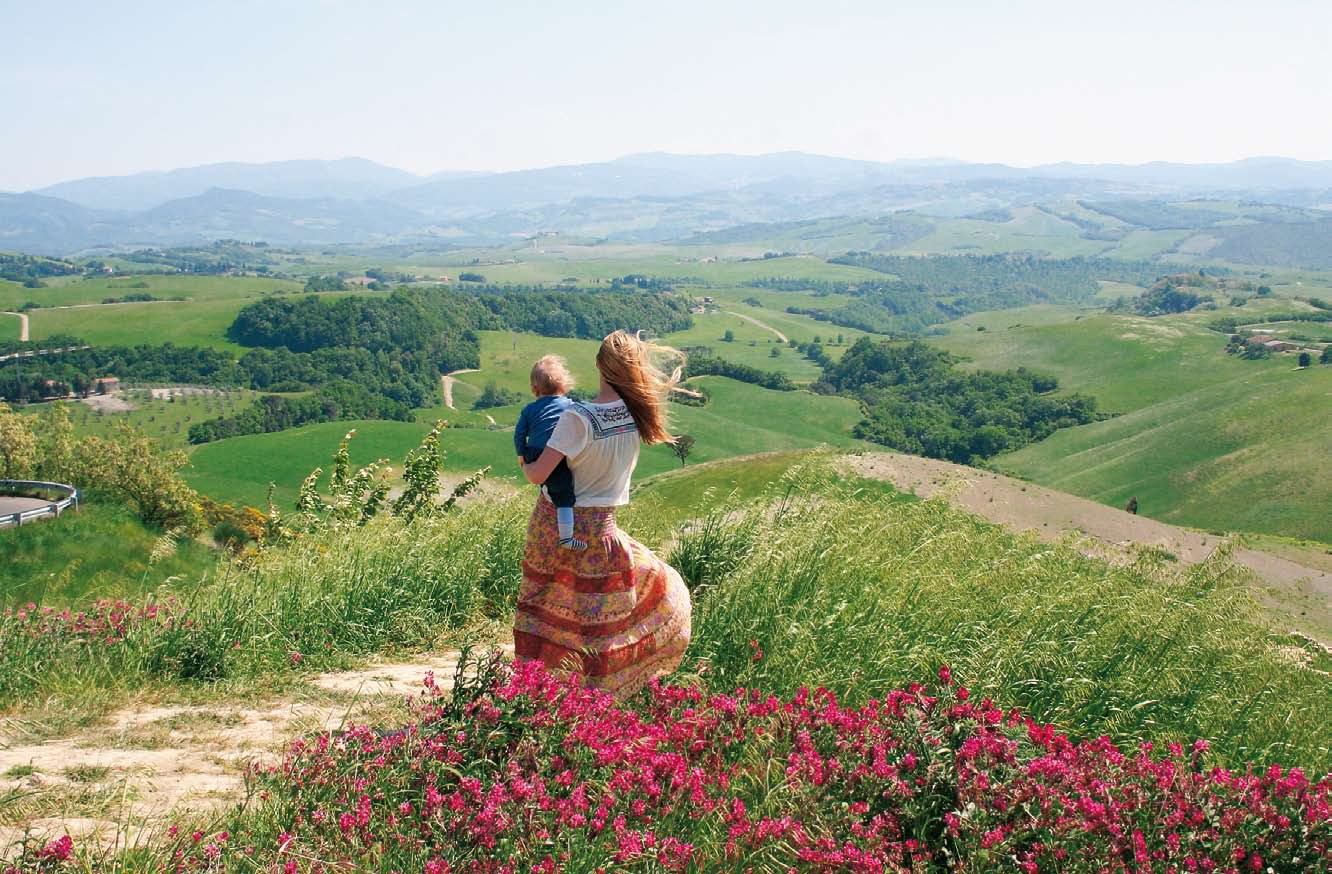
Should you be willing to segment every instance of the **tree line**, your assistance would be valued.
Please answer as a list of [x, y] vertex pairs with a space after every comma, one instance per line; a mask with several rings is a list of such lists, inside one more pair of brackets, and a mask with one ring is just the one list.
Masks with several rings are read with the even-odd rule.
[[892, 334], [915, 332], [980, 311], [1012, 308], [1045, 302], [1080, 302], [1099, 292], [1098, 280], [1114, 280], [1147, 286], [1161, 274], [1161, 267], [1151, 262], [1087, 258], [1055, 259], [1023, 254], [912, 257], [850, 252], [829, 262], [870, 269], [886, 275], [885, 279], [854, 282], [825, 282], [788, 278], [752, 280], [748, 285], [790, 291], [802, 290], [825, 296], [836, 294], [852, 297], [851, 301], [828, 307], [788, 307], [786, 311], [873, 333]]
[[956, 367], [956, 358], [918, 341], [904, 344], [861, 337], [836, 363], [829, 363], [814, 390], [850, 396], [861, 400], [866, 416], [856, 427], [855, 436], [905, 452], [970, 464], [1045, 438], [1060, 428], [1089, 423], [1098, 419], [1095, 399], [1080, 394], [1054, 395], [1057, 380], [1022, 368], [1005, 371], [965, 371]]
[[[17, 402], [91, 392], [97, 377], [113, 375], [125, 381], [181, 383], [288, 393], [315, 392], [306, 398], [262, 398], [242, 414], [195, 425], [190, 432], [191, 442], [204, 442], [240, 434], [269, 432], [312, 422], [357, 418], [411, 419], [411, 409], [428, 405], [438, 390], [441, 373], [480, 365], [480, 330], [516, 330], [551, 336], [597, 339], [618, 328], [641, 329], [657, 335], [692, 326], [685, 300], [673, 294], [613, 289], [582, 289], [554, 292], [527, 287], [488, 287], [465, 293], [442, 287], [400, 289], [385, 297], [269, 298], [245, 306], [226, 332], [235, 343], [252, 348], [238, 358], [225, 351], [169, 344], [87, 348], [78, 338], [51, 338], [40, 345], [45, 349], [76, 347], [62, 352], [0, 362], [0, 397]], [[5, 343], [16, 351], [35, 349], [35, 344]]]

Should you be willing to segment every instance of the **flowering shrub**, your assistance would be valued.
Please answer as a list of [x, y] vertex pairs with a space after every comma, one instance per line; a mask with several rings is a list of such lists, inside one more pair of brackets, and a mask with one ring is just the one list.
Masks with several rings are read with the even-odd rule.
[[70, 643], [111, 645], [123, 642], [133, 631], [145, 626], [168, 627], [182, 620], [183, 610], [174, 598], [165, 601], [134, 604], [121, 600], [101, 599], [83, 610], [75, 611], [68, 608], [57, 610], [49, 606], [40, 607], [32, 602], [18, 608], [6, 607], [0, 615], [0, 640], [25, 638], [56, 646]]
[[71, 836], [65, 835], [48, 842], [25, 842], [20, 848], [17, 858], [5, 864], [3, 869], [4, 874], [42, 874], [60, 871], [71, 857], [73, 850], [73, 842]]
[[263, 802], [223, 834], [182, 836], [170, 852], [175, 870], [518, 872], [665, 870], [1240, 872], [1325, 870], [1332, 862], [1332, 776], [1314, 782], [1298, 770], [1208, 768], [1206, 747], [1122, 750], [1103, 739], [1077, 742], [952, 684], [947, 668], [930, 688], [914, 685], [858, 707], [843, 706], [827, 691], [803, 691], [787, 701], [749, 689], [717, 696], [689, 687], [654, 686], [631, 708], [525, 662], [508, 669], [492, 661], [450, 699], [431, 691], [418, 705], [418, 719], [401, 732], [377, 733], [365, 728], [298, 741], [281, 764], [257, 774]]

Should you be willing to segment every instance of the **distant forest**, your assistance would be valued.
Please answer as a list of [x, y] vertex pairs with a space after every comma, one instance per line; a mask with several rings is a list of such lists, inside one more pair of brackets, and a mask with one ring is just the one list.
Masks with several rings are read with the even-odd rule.
[[1167, 269], [1154, 262], [1083, 258], [1053, 259], [1024, 254], [975, 256], [917, 257], [878, 255], [866, 252], [849, 252], [831, 262], [870, 269], [892, 277], [877, 281], [847, 282], [823, 282], [799, 279], [762, 279], [749, 282], [750, 286], [852, 296], [857, 299], [831, 308], [789, 306], [786, 311], [873, 333], [890, 334], [916, 333], [975, 312], [1018, 307], [1039, 303], [1078, 302], [1089, 299], [1100, 290], [1096, 280], [1112, 280], [1147, 286]]
[[1006, 371], [964, 371], [954, 366], [956, 358], [918, 341], [906, 345], [862, 337], [835, 363], [829, 364], [816, 390], [852, 396], [862, 401], [866, 416], [856, 427], [855, 436], [906, 452], [963, 463], [973, 463], [1045, 438], [1060, 428], [1089, 423], [1097, 419], [1095, 399], [1080, 394], [1054, 395], [1057, 380], [1022, 368]]
[[401, 289], [386, 297], [270, 298], [243, 307], [227, 331], [231, 340], [252, 349], [238, 358], [219, 350], [171, 345], [85, 348], [78, 338], [51, 338], [41, 344], [44, 349], [74, 347], [70, 351], [0, 362], [0, 397], [9, 400], [39, 400], [46, 397], [89, 392], [98, 376], [113, 375], [130, 382], [172, 382], [305, 394], [299, 397], [265, 397], [237, 416], [197, 423], [190, 429], [190, 441], [200, 443], [240, 434], [276, 431], [313, 422], [355, 418], [412, 419], [411, 409], [427, 405], [436, 396], [442, 372], [479, 365], [479, 330], [515, 330], [560, 337], [600, 338], [616, 328], [641, 329], [658, 335], [692, 326], [685, 299], [670, 293], [615, 289], [574, 289], [555, 292], [522, 287], [488, 287], [477, 292], [456, 292], [444, 287]]

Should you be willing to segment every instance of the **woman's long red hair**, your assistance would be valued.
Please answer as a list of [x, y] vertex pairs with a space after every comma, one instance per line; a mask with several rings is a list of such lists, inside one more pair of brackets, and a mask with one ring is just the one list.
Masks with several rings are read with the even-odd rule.
[[[608, 335], [603, 341], [596, 357], [597, 366], [606, 383], [612, 387], [625, 403], [637, 427], [642, 442], [648, 445], [673, 442], [676, 438], [669, 433], [666, 410], [668, 395], [673, 391], [686, 391], [679, 388], [685, 357], [680, 351], [643, 340], [639, 336], [620, 330]], [[668, 374], [658, 363], [674, 359], [674, 367]]]

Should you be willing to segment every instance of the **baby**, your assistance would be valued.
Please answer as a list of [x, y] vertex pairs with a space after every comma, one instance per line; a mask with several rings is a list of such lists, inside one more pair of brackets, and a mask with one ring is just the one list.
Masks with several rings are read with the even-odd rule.
[[[561, 415], [573, 403], [564, 395], [574, 387], [574, 381], [562, 357], [555, 355], [545, 355], [534, 364], [530, 378], [531, 390], [536, 399], [522, 410], [514, 431], [515, 448], [521, 463], [532, 463], [541, 455]], [[545, 481], [546, 494], [557, 509], [557, 523], [561, 547], [577, 550], [585, 549], [587, 544], [574, 538], [574, 513], [575, 497], [573, 476], [566, 460], [561, 460]]]

